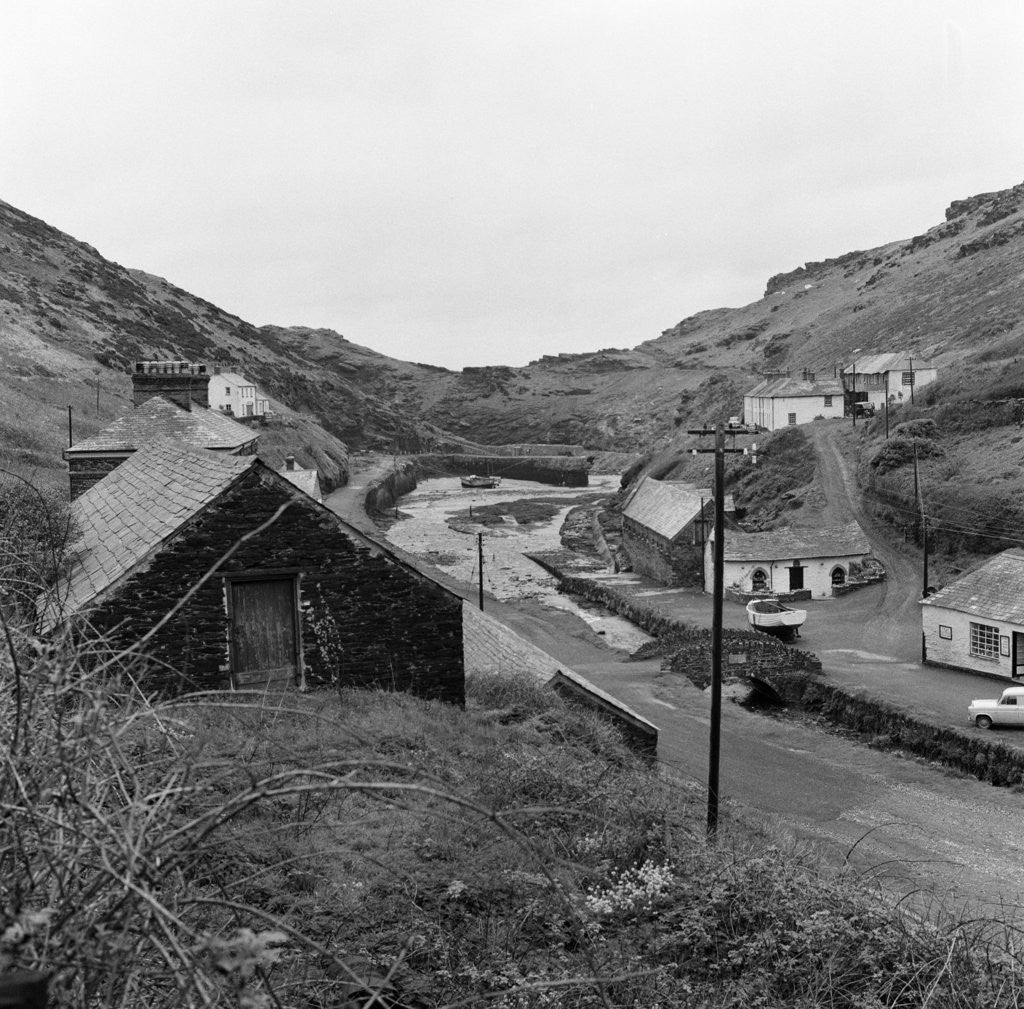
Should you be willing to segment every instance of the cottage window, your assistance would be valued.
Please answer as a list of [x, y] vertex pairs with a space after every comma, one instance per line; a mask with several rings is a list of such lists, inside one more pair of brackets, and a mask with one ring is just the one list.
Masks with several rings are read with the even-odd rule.
[[904, 386], [914, 386], [914, 371], [903, 371], [901, 377], [901, 384]]
[[768, 578], [765, 569], [758, 568], [753, 571], [751, 578], [752, 591], [765, 591], [768, 587]]
[[970, 654], [976, 656], [984, 658], [997, 658], [999, 653], [999, 627], [970, 622]]
[[831, 583], [833, 586], [846, 584], [846, 574], [845, 569], [840, 565], [838, 565], [831, 570]]
[[792, 426], [797, 424], [797, 416], [795, 412], [791, 412], [793, 413], [788, 413], [788, 425]]
[[832, 407], [833, 403], [833, 397], [830, 395], [825, 395], [824, 398], [824, 407], [828, 408]]

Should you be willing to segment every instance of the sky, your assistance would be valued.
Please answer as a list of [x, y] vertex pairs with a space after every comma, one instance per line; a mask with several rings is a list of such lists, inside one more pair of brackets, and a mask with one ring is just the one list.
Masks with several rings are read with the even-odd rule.
[[951, 200], [1024, 182], [1024, 0], [618, 0], [0, 0], [0, 198], [97, 248], [107, 258], [160, 276], [253, 323], [332, 328], [356, 343], [400, 359], [442, 365], [524, 364], [545, 354], [635, 346], [697, 311], [756, 302], [771, 275], [816, 260], [909, 237], [939, 223]]

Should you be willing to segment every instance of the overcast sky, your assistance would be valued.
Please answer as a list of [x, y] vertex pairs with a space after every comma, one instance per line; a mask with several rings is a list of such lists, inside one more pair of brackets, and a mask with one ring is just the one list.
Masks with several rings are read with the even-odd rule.
[[699, 310], [755, 302], [770, 275], [813, 260], [910, 236], [940, 222], [950, 200], [1024, 181], [1024, 0], [753, 0], [574, 2], [538, 0], [0, 0], [0, 198], [95, 246], [107, 258], [160, 275], [255, 324], [324, 326], [393, 357], [454, 367], [492, 363], [520, 365], [547, 353], [633, 346]]

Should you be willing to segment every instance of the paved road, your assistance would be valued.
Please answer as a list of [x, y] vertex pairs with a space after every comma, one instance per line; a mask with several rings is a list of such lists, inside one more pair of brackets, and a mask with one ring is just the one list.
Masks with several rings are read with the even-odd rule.
[[[1024, 885], [1019, 885], [1019, 852], [1024, 846], [1024, 803], [1020, 795], [849, 742], [804, 723], [766, 717], [727, 703], [723, 713], [721, 788], [724, 803], [735, 802], [785, 826], [798, 838], [821, 844], [834, 859], [848, 862], [893, 893], [958, 905], [974, 899], [996, 909], [1002, 903], [1024, 907]], [[660, 726], [659, 756], [667, 770], [683, 781], [706, 784], [709, 701], [683, 677], [661, 671], [658, 662], [629, 663], [576, 617], [535, 604], [501, 603], [488, 598], [487, 609], [535, 644], [621, 699]], [[907, 604], [898, 580], [818, 605], [803, 644], [826, 655], [826, 675], [961, 726], [965, 699], [980, 688], [973, 675], [924, 668], [906, 656], [913, 642], [897, 645], [903, 655], [872, 655], [870, 648], [901, 641], [900, 635], [871, 635], [872, 622], [885, 622], [891, 610]], [[710, 599], [699, 594], [672, 593], [653, 585], [646, 587], [659, 604], [677, 607], [692, 619], [710, 619]], [[350, 504], [350, 519], [359, 519], [362, 494], [353, 492], [328, 500], [341, 513]], [[742, 607], [727, 608], [726, 620], [746, 623]], [[475, 596], [475, 587], [462, 586], [464, 596]], [[357, 471], [353, 484], [365, 483]]]

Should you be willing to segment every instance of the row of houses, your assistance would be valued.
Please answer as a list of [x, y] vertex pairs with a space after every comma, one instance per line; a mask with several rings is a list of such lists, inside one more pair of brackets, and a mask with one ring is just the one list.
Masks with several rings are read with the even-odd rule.
[[927, 361], [896, 353], [865, 356], [840, 369], [836, 377], [819, 379], [813, 373], [805, 372], [798, 378], [789, 376], [772, 376], [764, 378], [744, 396], [744, 422], [773, 432], [783, 427], [808, 423], [816, 419], [841, 418], [856, 409], [869, 406], [877, 411], [886, 405], [911, 400], [914, 390], [931, 383], [937, 378], [938, 370]]

